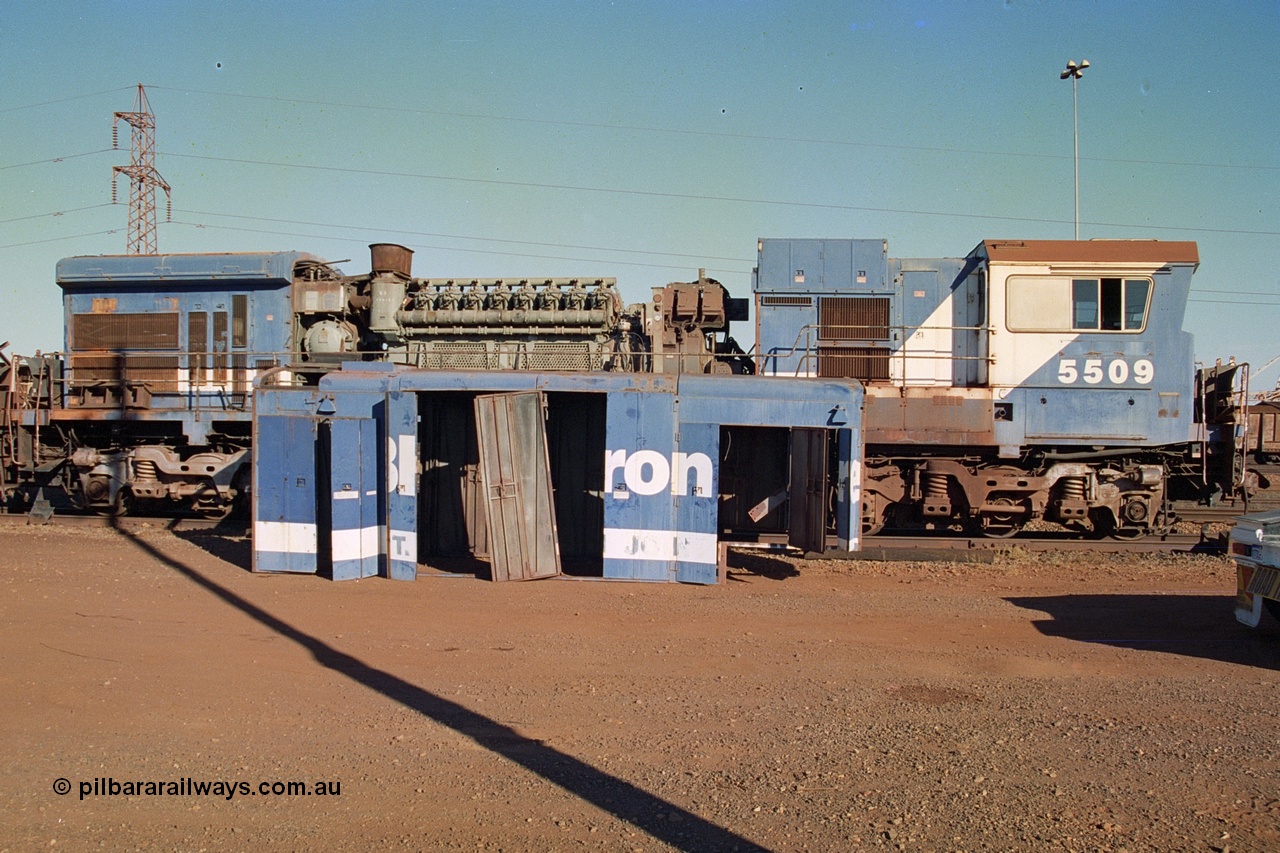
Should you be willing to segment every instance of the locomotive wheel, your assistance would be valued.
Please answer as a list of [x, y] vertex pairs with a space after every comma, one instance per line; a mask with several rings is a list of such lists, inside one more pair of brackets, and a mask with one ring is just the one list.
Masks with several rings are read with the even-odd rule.
[[244, 464], [232, 479], [232, 487], [235, 492], [235, 496], [232, 500], [227, 514], [230, 518], [247, 520], [251, 513], [251, 498], [252, 470], [250, 464]]
[[1023, 528], [1022, 513], [1017, 511], [1017, 503], [1013, 498], [1007, 497], [992, 498], [991, 503], [1007, 506], [1011, 508], [1011, 512], [990, 512], [980, 516], [981, 533], [985, 538], [1002, 539], [1009, 538], [1017, 534]]
[[127, 488], [120, 488], [113, 503], [108, 506], [99, 507], [97, 511], [99, 515], [115, 518], [128, 516], [134, 511], [135, 501], [131, 491]]
[[218, 505], [203, 505], [195, 507], [195, 512], [202, 518], [213, 521], [219, 521], [230, 517], [234, 509], [234, 504], [222, 504]]
[[1020, 524], [1006, 524], [988, 523], [983, 526], [981, 532], [984, 537], [994, 539], [1005, 539], [1013, 537], [1022, 529]]
[[1093, 523], [1093, 537], [1099, 539], [1109, 537], [1116, 540], [1129, 541], [1141, 539], [1151, 531], [1146, 527], [1123, 526], [1117, 525], [1115, 517], [1107, 510], [1094, 510], [1090, 516]]
[[1111, 536], [1117, 528], [1115, 518], [1108, 509], [1096, 508], [1089, 512], [1089, 518], [1092, 526], [1090, 538], [1101, 539]]
[[881, 532], [885, 526], [889, 510], [882, 506], [878, 496], [874, 494], [865, 494], [862, 504], [862, 512], [861, 531], [863, 536], [873, 536]]

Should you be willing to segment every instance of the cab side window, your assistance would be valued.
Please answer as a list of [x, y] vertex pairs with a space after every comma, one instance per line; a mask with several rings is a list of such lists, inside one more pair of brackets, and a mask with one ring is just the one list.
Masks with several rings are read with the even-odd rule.
[[1143, 279], [1102, 278], [1098, 279], [1072, 279], [1072, 330], [1139, 331], [1144, 327], [1150, 286], [1150, 281]]

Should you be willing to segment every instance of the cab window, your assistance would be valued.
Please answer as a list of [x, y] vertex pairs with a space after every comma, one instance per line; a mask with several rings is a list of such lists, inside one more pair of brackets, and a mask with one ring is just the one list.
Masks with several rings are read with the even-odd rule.
[[1144, 279], [1099, 278], [1095, 279], [1072, 279], [1072, 330], [1123, 331], [1138, 331], [1144, 327], [1150, 282]]

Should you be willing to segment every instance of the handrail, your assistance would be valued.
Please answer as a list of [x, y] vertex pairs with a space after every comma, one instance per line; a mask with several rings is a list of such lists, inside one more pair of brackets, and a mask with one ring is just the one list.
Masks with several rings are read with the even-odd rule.
[[[149, 407], [149, 398], [139, 403], [139, 397], [162, 396], [166, 402], [163, 408], [199, 413], [203, 411], [243, 411], [249, 408], [253, 377], [258, 371], [279, 365], [290, 353], [237, 350], [191, 351], [187, 350], [113, 349], [58, 353], [66, 367], [59, 381], [73, 408], [77, 402], [87, 408], [119, 405], [123, 408]], [[85, 403], [83, 398], [89, 389], [113, 389], [119, 389], [119, 393]], [[174, 399], [182, 399], [182, 405], [174, 405]]]
[[[948, 349], [938, 349], [926, 352], [914, 351], [904, 343], [880, 338], [815, 338], [815, 333], [834, 327], [810, 323], [801, 326], [790, 348], [777, 348], [767, 353], [762, 351], [757, 355], [757, 359], [783, 359], [801, 355], [797, 371], [810, 372], [810, 359], [819, 356], [825, 342], [837, 346], [862, 346], [869, 349], [884, 350], [884, 357], [899, 360], [903, 363], [902, 371], [905, 376], [905, 365], [907, 361], [983, 362], [989, 364], [995, 364], [995, 357], [989, 353], [985, 355], [959, 355]], [[988, 331], [986, 326], [891, 326], [886, 328], [892, 331], [913, 331], [924, 330], [947, 331]], [[871, 327], [846, 325], [833, 328], [849, 328], [866, 329]]]

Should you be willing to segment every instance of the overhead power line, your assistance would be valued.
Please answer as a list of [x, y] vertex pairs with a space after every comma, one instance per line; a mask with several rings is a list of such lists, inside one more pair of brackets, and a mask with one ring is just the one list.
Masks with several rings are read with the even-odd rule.
[[[658, 268], [682, 268], [677, 260], [687, 260], [695, 263], [717, 261], [750, 265], [751, 261], [743, 258], [580, 244], [570, 244], [515, 240], [487, 236], [481, 237], [443, 232], [431, 232], [375, 226], [355, 226], [338, 223], [251, 216], [221, 212], [179, 209], [177, 213], [191, 216], [214, 217], [282, 225], [296, 225], [370, 232], [376, 235], [396, 235], [442, 239], [451, 239], [500, 244], [648, 256], [674, 259], [672, 264], [633, 264]], [[1255, 304], [1267, 306], [1270, 302], [1229, 301], [1207, 298], [1222, 296], [1238, 296], [1280, 299], [1280, 290], [1264, 291], [1221, 289], [1193, 290], [1189, 297], [1191, 301], [1212, 304], [1243, 305]], [[295, 236], [321, 240], [363, 242], [366, 238], [355, 238], [330, 234], [305, 233], [230, 226], [220, 226], [207, 223], [175, 220], [174, 224], [203, 229], [233, 230], [238, 232]], [[542, 257], [590, 262], [619, 263], [592, 259], [440, 246], [433, 246], [439, 250], [515, 256]], [[0, 224], [56, 217], [113, 206], [108, 203], [94, 205], [0, 220]], [[75, 236], [91, 236], [116, 233], [111, 231], [52, 238], [58, 240], [71, 239]], [[721, 268], [718, 272], [749, 273], [749, 266], [745, 269]], [[16, 243], [9, 246], [31, 245], [29, 243]], [[34, 243], [51, 242], [43, 239]]]
[[[446, 252], [459, 252], [470, 255], [501, 255], [511, 257], [532, 257], [539, 260], [572, 261], [577, 264], [599, 264], [613, 266], [642, 266], [649, 269], [693, 269], [685, 264], [657, 264], [634, 260], [601, 259], [597, 257], [577, 257], [562, 255], [544, 255], [537, 252], [492, 250], [494, 248], [465, 248], [458, 246], [434, 246], [417, 243], [415, 250], [430, 250]], [[334, 234], [314, 234], [292, 231], [270, 231], [264, 228], [243, 228], [236, 225], [213, 225], [174, 219], [173, 224], [214, 231], [236, 231], [257, 234], [273, 234], [280, 237], [304, 237], [308, 240], [322, 240], [332, 242], [367, 243], [367, 238], [334, 236]], [[750, 273], [751, 269], [704, 268], [714, 273], [726, 273], [741, 274]], [[603, 251], [615, 251], [605, 247]]]
[[[713, 272], [750, 275], [753, 261], [745, 258], [688, 254], [598, 246], [527, 241], [368, 226], [349, 226], [343, 224], [256, 217], [202, 211], [178, 210], [180, 214], [211, 216], [284, 225], [299, 225], [373, 232], [379, 235], [396, 235], [468, 240], [482, 242], [610, 253], [635, 254], [686, 260], [703, 267], [706, 261], [721, 261], [743, 264], [741, 268], [712, 268]], [[539, 253], [417, 244], [417, 248], [444, 251], [620, 265], [660, 269], [685, 269], [679, 262], [659, 263], [543, 254]], [[201, 229], [226, 230], [249, 233], [299, 237], [318, 240], [363, 243], [369, 239], [338, 235], [276, 230], [175, 220], [173, 223]], [[1280, 306], [1280, 302], [1237, 301], [1210, 299], [1204, 297], [1224, 295], [1256, 296], [1280, 300], [1280, 294], [1257, 291], [1208, 290], [1191, 293], [1190, 301], [1208, 304]]]
[[177, 212], [199, 216], [211, 216], [288, 225], [298, 225], [367, 231], [382, 235], [392, 234], [419, 237], [453, 239], [549, 248], [571, 249], [645, 255], [687, 259], [695, 261], [716, 261], [742, 262], [742, 258], [703, 255], [575, 244], [550, 243], [543, 241], [527, 241], [434, 232], [428, 232], [372, 226], [354, 226], [337, 223], [331, 223], [248, 216], [204, 211], [180, 210]]
[[27, 220], [62, 216], [66, 214], [79, 212], [112, 206], [109, 202], [76, 208], [71, 208], [64, 210], [0, 220], [0, 224], [4, 224]]
[[[849, 211], [970, 219], [974, 220], [1057, 225], [1070, 224], [1072, 220], [864, 206], [816, 202], [808, 202], [614, 188], [436, 175], [401, 171], [364, 169], [178, 153], [162, 152], [163, 156], [169, 157], [231, 163], [383, 177], [408, 178], [498, 186], [637, 196], [643, 197]], [[1263, 231], [1177, 226], [1083, 221], [1080, 223], [1098, 227], [1205, 233], [1220, 233], [1259, 236], [1280, 236], [1280, 231]]]
[[1191, 296], [1188, 301], [1202, 304], [1233, 305], [1263, 307], [1280, 307], [1280, 302], [1233, 301], [1229, 300], [1219, 300], [1207, 299]]
[[[919, 146], [848, 140], [736, 133], [712, 130], [613, 124], [608, 123], [456, 112], [347, 102], [330, 102], [321, 100], [188, 89], [159, 86], [148, 86], [153, 90], [329, 107], [425, 115], [429, 116], [623, 131], [777, 142], [941, 153], [1062, 160], [1071, 156], [1040, 152], [1016, 152], [934, 146]], [[1280, 170], [1278, 165], [1211, 163], [1188, 161], [1169, 161], [1129, 158], [1083, 157], [1082, 161], [1089, 162], [1234, 169]]]
[[5, 249], [36, 245], [67, 240], [96, 236], [117, 234], [120, 229], [111, 229], [107, 230], [73, 235], [68, 235], [43, 239], [0, 245], [0, 249]]
[[1218, 295], [1236, 295], [1274, 297], [1280, 297], [1280, 288], [1272, 291], [1256, 291], [1236, 290], [1214, 289], [1199, 289], [1193, 288], [1191, 292], [1191, 296]]
[[23, 163], [0, 166], [0, 170], [5, 170], [30, 166], [53, 163], [57, 163], [68, 160], [110, 152], [112, 148], [106, 148], [93, 151], [85, 152]]
[[[742, 268], [709, 268], [711, 272], [734, 274], [750, 274], [750, 261], [741, 258], [689, 255], [617, 248], [507, 240], [404, 230], [353, 226], [255, 217], [243, 217], [232, 214], [180, 210], [179, 213], [225, 217], [272, 223], [310, 225], [416, 236], [440, 237], [503, 243], [617, 253], [628, 253], [700, 260], [718, 260], [742, 263]], [[542, 254], [537, 253], [425, 245], [418, 244], [419, 249], [487, 255], [495, 255], [660, 269], [685, 269], [685, 265], [675, 262], [667, 264]], [[204, 230], [223, 230], [247, 233], [297, 237], [334, 242], [366, 243], [368, 238], [212, 224], [173, 219], [172, 224]], [[1189, 301], [1201, 304], [1280, 307], [1280, 302], [1260, 302], [1256, 300], [1224, 300], [1205, 297], [1223, 295], [1255, 296], [1280, 299], [1280, 294], [1256, 291], [1212, 290], [1191, 293]], [[98, 236], [118, 234], [119, 228], [1, 245], [0, 250]], [[0, 224], [54, 216], [111, 206], [109, 203], [50, 213], [0, 220]]]
[[118, 93], [122, 91], [129, 91], [133, 87], [121, 87], [97, 92], [73, 96], [41, 102], [5, 108], [0, 108], [0, 113], [3, 113], [52, 105], [86, 98]]

